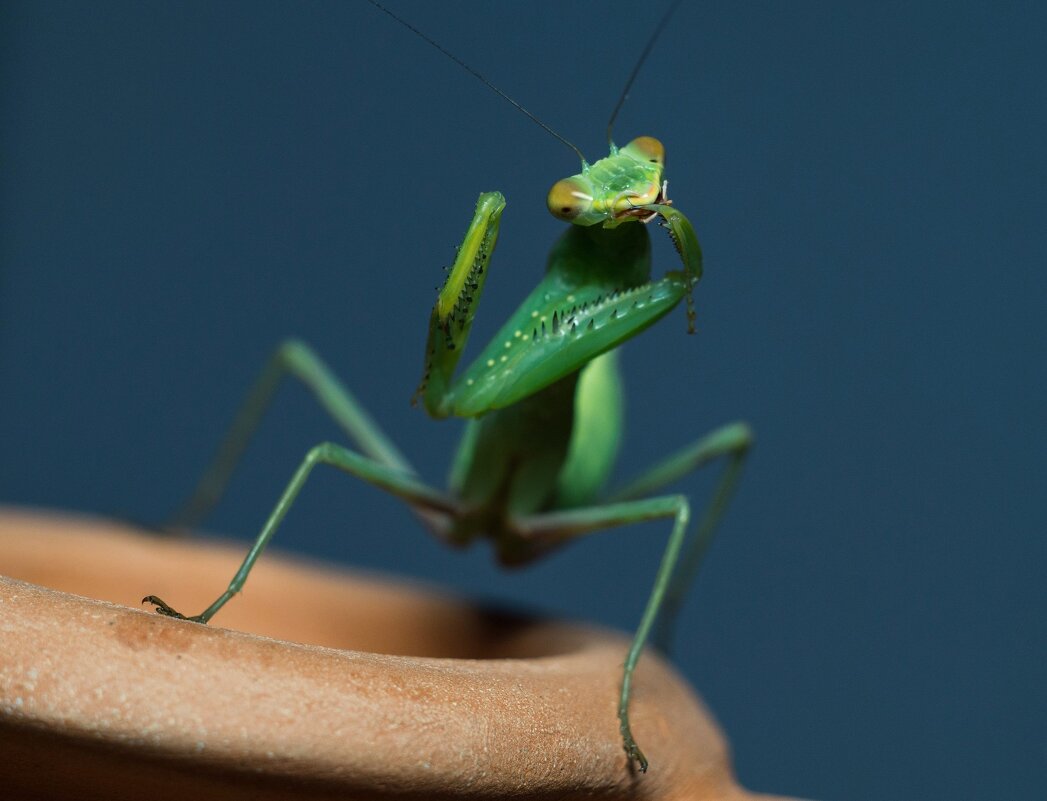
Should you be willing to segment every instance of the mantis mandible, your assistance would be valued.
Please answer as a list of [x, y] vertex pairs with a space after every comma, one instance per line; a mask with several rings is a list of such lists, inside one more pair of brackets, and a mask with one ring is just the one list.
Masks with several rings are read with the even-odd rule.
[[[582, 172], [554, 183], [546, 201], [552, 215], [571, 224], [550, 251], [544, 276], [469, 367], [457, 372], [488, 275], [505, 201], [500, 192], [483, 192], [430, 317], [423, 378], [416, 395], [433, 418], [468, 417], [468, 424], [452, 465], [446, 491], [423, 483], [407, 459], [308, 345], [292, 340], [280, 345], [250, 392], [198, 488], [176, 521], [181, 528], [197, 525], [215, 505], [279, 384], [288, 374], [301, 380], [347, 435], [354, 448], [326, 441], [308, 450], [226, 590], [204, 612], [187, 617], [154, 595], [145, 597], [161, 614], [206, 624], [241, 588], [316, 465], [330, 465], [406, 501], [436, 538], [459, 547], [486, 537], [503, 565], [522, 565], [588, 533], [652, 519], [671, 521], [671, 532], [639, 625], [625, 659], [617, 710], [620, 734], [629, 763], [646, 772], [649, 763], [632, 735], [629, 704], [636, 665], [657, 621], [656, 641], [667, 648], [674, 619], [737, 483], [753, 436], [745, 422], [726, 425], [682, 448], [612, 494], [603, 489], [615, 461], [622, 422], [622, 386], [615, 347], [645, 330], [685, 301], [689, 332], [693, 333], [695, 316], [691, 293], [702, 274], [702, 255], [693, 226], [668, 200], [664, 146], [653, 137], [640, 136], [619, 149], [610, 138], [610, 155], [589, 165], [582, 156]], [[654, 493], [707, 463], [722, 458], [727, 463], [707, 509], [687, 543], [691, 511], [686, 495]], [[655, 281], [651, 276], [648, 224], [656, 220], [668, 230], [681, 265]], [[582, 153], [474, 71], [409, 24], [377, 6], [471, 72], [578, 153]], [[634, 69], [633, 78], [673, 10], [669, 9]]]

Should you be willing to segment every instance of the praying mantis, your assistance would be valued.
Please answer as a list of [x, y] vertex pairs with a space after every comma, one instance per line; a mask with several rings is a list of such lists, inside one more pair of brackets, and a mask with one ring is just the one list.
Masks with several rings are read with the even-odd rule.
[[[612, 142], [608, 124], [609, 155], [589, 164], [577, 149], [511, 100], [514, 105], [576, 151], [582, 161], [581, 173], [555, 182], [546, 199], [550, 213], [569, 224], [549, 254], [545, 275], [468, 367], [458, 370], [493, 262], [505, 199], [499, 192], [483, 192], [430, 315], [422, 379], [414, 397], [433, 418], [466, 417], [468, 424], [452, 462], [446, 490], [422, 481], [409, 461], [323, 361], [305, 343], [292, 339], [279, 346], [252, 388], [195, 492], [172, 524], [187, 529], [199, 524], [219, 500], [246, 446], [279, 385], [290, 375], [303, 383], [348, 437], [350, 446], [325, 441], [308, 449], [225, 591], [199, 615], [184, 615], [156, 596], [145, 597], [161, 614], [205, 624], [239, 591], [317, 465], [331, 466], [405, 501], [435, 538], [458, 547], [486, 538], [503, 565], [523, 565], [589, 533], [653, 519], [671, 521], [670, 535], [639, 625], [625, 658], [617, 709], [619, 730], [628, 763], [645, 772], [649, 763], [633, 735], [628, 713], [636, 666], [649, 638], [667, 648], [674, 619], [738, 482], [753, 436], [743, 421], [722, 426], [662, 460], [621, 489], [608, 493], [604, 488], [615, 462], [623, 423], [622, 386], [616, 348], [685, 303], [688, 331], [693, 334], [696, 314], [691, 294], [702, 275], [702, 252], [692, 224], [668, 199], [664, 146], [654, 137], [639, 136], [620, 149]], [[689, 538], [691, 507], [686, 495], [656, 493], [696, 469], [719, 459], [726, 465], [706, 509]], [[655, 222], [667, 230], [681, 263], [658, 279], [652, 279], [649, 228]], [[423, 34], [372, 0], [373, 4], [457, 62], [505, 98], [503, 93]], [[618, 105], [674, 7], [666, 14], [636, 66]]]

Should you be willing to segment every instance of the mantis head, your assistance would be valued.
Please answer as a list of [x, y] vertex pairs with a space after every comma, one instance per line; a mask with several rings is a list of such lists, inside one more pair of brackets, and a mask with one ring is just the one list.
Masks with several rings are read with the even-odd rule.
[[656, 214], [650, 205], [665, 203], [663, 177], [665, 161], [665, 149], [661, 142], [653, 137], [641, 136], [619, 149], [612, 145], [610, 155], [590, 165], [584, 164], [582, 173], [557, 181], [550, 190], [547, 199], [548, 210], [559, 219], [588, 227], [602, 222], [603, 227], [614, 227], [625, 221], [632, 219], [647, 221]]

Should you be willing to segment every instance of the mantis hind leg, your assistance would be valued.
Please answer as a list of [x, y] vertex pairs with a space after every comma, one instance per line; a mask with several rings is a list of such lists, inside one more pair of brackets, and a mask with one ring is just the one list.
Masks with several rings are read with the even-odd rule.
[[408, 461], [382, 432], [352, 394], [308, 346], [298, 340], [287, 340], [278, 347], [249, 391], [216, 453], [191, 496], [168, 522], [168, 528], [191, 529], [199, 525], [219, 501], [227, 486], [234, 470], [284, 377], [290, 375], [297, 377], [310, 389], [319, 402], [362, 452], [376, 461], [409, 474], [414, 472]]
[[315, 466], [322, 464], [333, 466], [405, 500], [422, 513], [432, 513], [438, 515], [456, 515], [458, 510], [455, 501], [422, 483], [412, 475], [396, 467], [392, 467], [334, 443], [322, 443], [310, 449], [293, 475], [226, 590], [204, 611], [194, 616], [183, 615], [155, 596], [147, 596], [142, 601], [154, 604], [161, 614], [202, 623], [207, 623], [243, 586], [253, 566], [279, 527]]

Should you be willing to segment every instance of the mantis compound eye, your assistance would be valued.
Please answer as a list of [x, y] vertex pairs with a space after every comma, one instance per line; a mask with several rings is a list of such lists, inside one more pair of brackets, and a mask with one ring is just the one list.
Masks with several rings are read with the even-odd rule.
[[551, 214], [561, 220], [571, 221], [592, 208], [593, 198], [585, 185], [575, 177], [561, 180], [554, 184], [547, 195], [547, 204]]
[[665, 157], [665, 149], [663, 144], [657, 139], [647, 136], [642, 136], [634, 139], [621, 149], [639, 161], [660, 165], [664, 165]]

